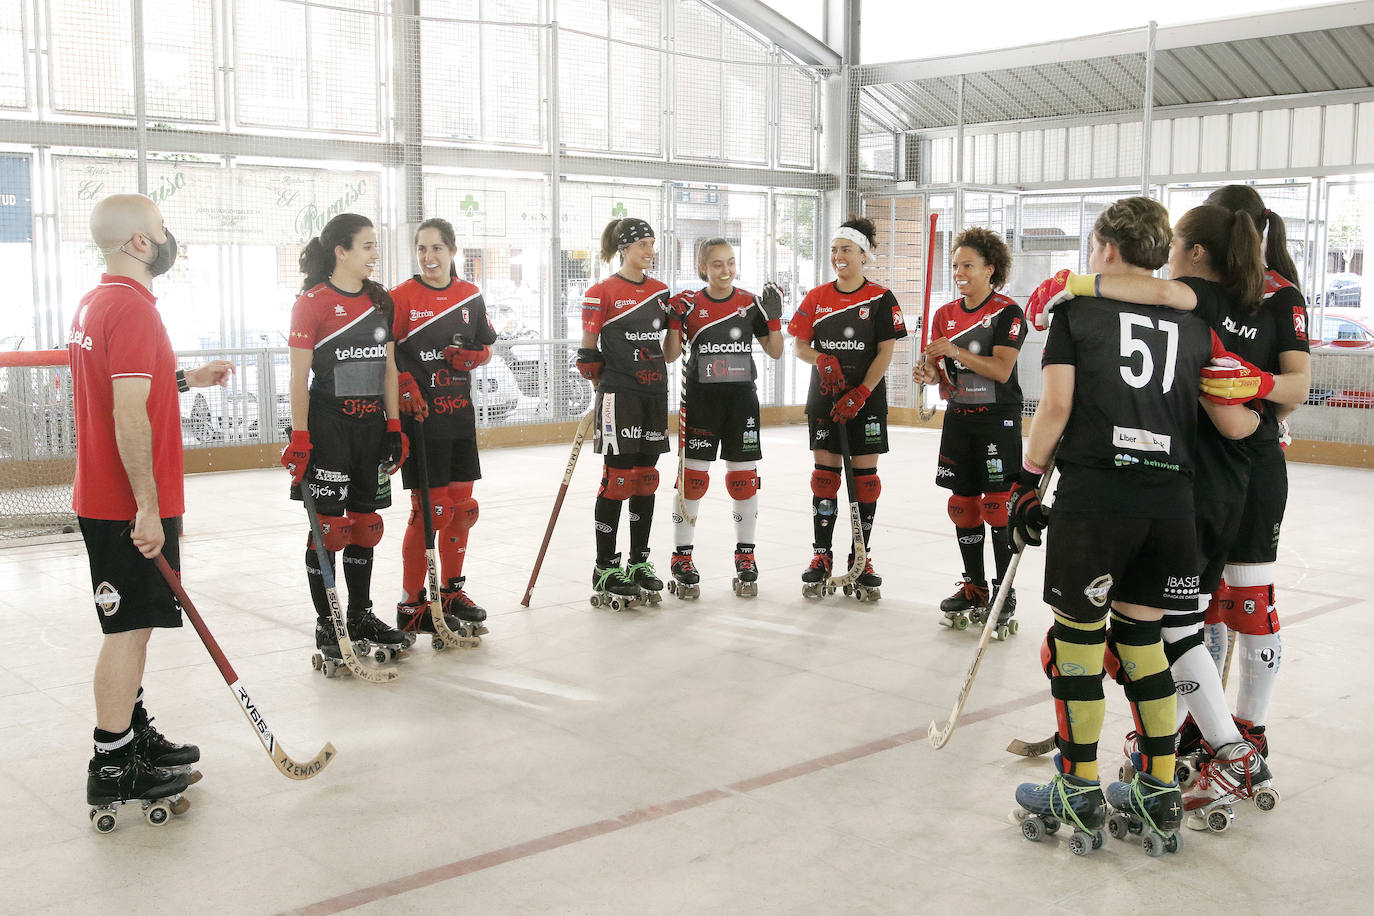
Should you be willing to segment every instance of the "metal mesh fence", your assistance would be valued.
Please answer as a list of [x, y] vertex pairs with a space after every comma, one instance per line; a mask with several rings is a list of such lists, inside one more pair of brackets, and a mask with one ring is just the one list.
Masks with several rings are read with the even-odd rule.
[[71, 374], [63, 352], [52, 354], [27, 354], [24, 362], [0, 359], [0, 539], [5, 539], [74, 531], [76, 520], [71, 504], [71, 485], [75, 468], [75, 443], [72, 422], [72, 395]]

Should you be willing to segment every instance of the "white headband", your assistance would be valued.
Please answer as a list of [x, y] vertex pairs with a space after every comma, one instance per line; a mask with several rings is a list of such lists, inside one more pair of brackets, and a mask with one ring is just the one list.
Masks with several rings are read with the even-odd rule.
[[849, 227], [841, 227], [834, 233], [833, 238], [840, 239], [845, 239], [854, 243], [865, 253], [870, 253], [870, 245], [866, 237], [856, 229]]

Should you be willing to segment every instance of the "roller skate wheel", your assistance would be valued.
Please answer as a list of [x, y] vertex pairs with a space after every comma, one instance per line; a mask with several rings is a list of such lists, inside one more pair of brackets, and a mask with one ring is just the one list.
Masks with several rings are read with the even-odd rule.
[[1213, 832], [1220, 833], [1224, 832], [1230, 827], [1234, 817], [1233, 811], [1228, 807], [1215, 809], [1208, 813], [1206, 817], [1206, 825], [1209, 830]]
[[679, 583], [675, 580], [670, 580], [667, 584], [667, 589], [670, 594], [678, 595]]
[[1009, 814], [1009, 818], [1012, 823], [1018, 825], [1027, 818], [1030, 814], [1029, 812], [1018, 807], [1012, 810]]
[[849, 584], [845, 584], [843, 587], [843, 593], [847, 598], [856, 594], [855, 590], [853, 586]]
[[1095, 850], [1101, 849], [1105, 844], [1106, 840], [1106, 836], [1103, 830], [1099, 829], [1092, 834], [1092, 848]]
[[1180, 760], [1176, 763], [1175, 772], [1176, 781], [1181, 789], [1190, 788], [1195, 780], [1196, 776], [1196, 771], [1188, 760]]
[[169, 807], [165, 803], [159, 802], [147, 807], [144, 812], [144, 816], [149, 824], [155, 826], [160, 826], [166, 823], [171, 817], [171, 812]]
[[432, 638], [431, 644], [434, 651], [441, 652], [446, 650], [448, 646], [444, 639], [437, 635]]
[[624, 606], [620, 598], [618, 597], [611, 597], [607, 603], [607, 606], [612, 610], [616, 612], [621, 611]]
[[1010, 636], [1010, 630], [1005, 626], [1000, 626], [995, 629], [994, 634], [995, 638], [999, 641], [1006, 641]]
[[1153, 832], [1149, 832], [1144, 835], [1142, 839], [1142, 847], [1147, 855], [1151, 857], [1160, 857], [1165, 852], [1163, 838]]
[[1061, 826], [1061, 822], [1052, 816], [1042, 814], [1041, 819], [1044, 825], [1046, 833], [1052, 835], [1057, 833]]
[[1183, 841], [1182, 837], [1179, 833], [1175, 832], [1163, 838], [1163, 845], [1164, 851], [1173, 854], [1179, 853], [1183, 846]]
[[90, 817], [93, 827], [98, 833], [105, 834], [113, 832], [117, 826], [117, 813], [112, 809], [103, 809], [91, 808]]
[[1010, 635], [1016, 635], [1019, 631], [1019, 622], [1013, 618], [1007, 625], [1007, 629]]
[[1276, 789], [1267, 787], [1257, 791], [1253, 797], [1254, 804], [1259, 810], [1267, 812], [1272, 811], [1278, 804], [1280, 800], [1280, 796]]
[[590, 605], [594, 608], [598, 608], [601, 607], [602, 603], [600, 596], [596, 595], [592, 595], [589, 600]]
[[1096, 841], [1095, 837], [1083, 831], [1075, 831], [1069, 841], [1069, 848], [1072, 853], [1077, 856], [1082, 856], [1086, 855], [1094, 849], [1099, 847], [1095, 845]]
[[317, 671], [322, 669], [323, 665], [323, 658], [322, 654], [317, 652], [313, 655], [311, 660], [312, 666]]
[[390, 649], [383, 647], [377, 647], [373, 653], [373, 657], [378, 664], [388, 664], [391, 660], [392, 654]]
[[1129, 831], [1128, 820], [1124, 815], [1118, 814], [1114, 814], [1109, 817], [1107, 824], [1107, 828], [1108, 832], [1113, 838], [1123, 840], [1128, 836]]
[[874, 602], [875, 602], [881, 599], [881, 593], [880, 589], [875, 587], [867, 590], [868, 594], [868, 600]]
[[953, 619], [953, 627], [957, 630], [963, 631], [967, 629], [971, 619], [966, 615], [961, 614]]
[[170, 809], [172, 814], [180, 816], [186, 813], [190, 808], [190, 803], [188, 799], [178, 796], [170, 805]]
[[808, 598], [821, 598], [821, 589], [819, 585], [813, 584], [804, 584], [802, 590], [803, 597]]
[[1035, 815], [1028, 815], [1021, 823], [1021, 828], [1023, 836], [1028, 840], [1032, 842], [1040, 842], [1043, 838], [1046, 832], [1044, 823], [1040, 817]]
[[[203, 774], [198, 770], [192, 770], [187, 773], [187, 780], [188, 786], [196, 784], [198, 782], [203, 778]], [[181, 812], [175, 811], [173, 812], [178, 814]]]
[[414, 632], [405, 632], [403, 635], [403, 641], [405, 648], [409, 648], [415, 645], [418, 638], [418, 634]]

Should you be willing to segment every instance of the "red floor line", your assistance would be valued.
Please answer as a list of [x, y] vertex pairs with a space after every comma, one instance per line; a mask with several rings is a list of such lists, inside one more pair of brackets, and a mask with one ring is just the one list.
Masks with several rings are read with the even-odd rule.
[[[493, 867], [706, 805], [856, 760], [927, 738], [927, 730], [923, 727], [879, 739], [730, 784], [724, 789], [712, 789], [662, 804], [636, 809], [616, 817], [593, 822], [363, 888], [286, 912], [303, 916], [324, 916], [341, 912]], [[1038, 692], [984, 708], [963, 716], [959, 725], [967, 726], [1048, 700], [1048, 690]]]

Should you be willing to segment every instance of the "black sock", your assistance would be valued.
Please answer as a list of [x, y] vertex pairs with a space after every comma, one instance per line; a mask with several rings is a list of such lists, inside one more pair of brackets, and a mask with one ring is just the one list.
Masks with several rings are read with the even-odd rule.
[[981, 523], [975, 528], [955, 528], [964, 568], [964, 573], [973, 583], [985, 583], [984, 551], [985, 529]]
[[[305, 563], [311, 598], [319, 619], [328, 620], [331, 616], [329, 600], [326, 591], [316, 550], [308, 543], [306, 552]], [[329, 551], [328, 555], [331, 571], [335, 569], [333, 553]]]
[[359, 612], [371, 605], [370, 586], [375, 548], [348, 544], [342, 551], [343, 571], [348, 593], [348, 607], [350, 615]]
[[146, 727], [148, 720], [148, 716], [144, 704], [144, 692], [141, 686], [136, 696], [135, 703], [131, 718], [131, 726], [136, 732], [141, 730]]
[[95, 754], [118, 759], [126, 758], [133, 754], [135, 743], [132, 739], [133, 731], [132, 726], [120, 732], [109, 732], [96, 727], [93, 731], [93, 750]]
[[622, 501], [610, 499], [603, 496], [597, 496], [594, 510], [595, 534], [598, 567], [604, 568], [610, 565], [612, 559], [617, 553], [616, 546]]
[[[863, 540], [866, 550], [870, 544], [873, 522], [876, 514], [877, 500], [868, 503], [860, 502], [858, 504]], [[877, 468], [856, 468], [853, 472], [857, 488], [860, 478], [877, 474]]]
[[1011, 560], [1013, 553], [1010, 540], [1010, 527], [992, 527], [991, 536], [996, 573], [996, 577], [999, 581], [1004, 577]]
[[631, 496], [627, 501], [630, 515], [630, 534], [629, 563], [643, 562], [647, 558], [649, 551], [648, 547], [652, 525], [655, 502], [655, 494]]

